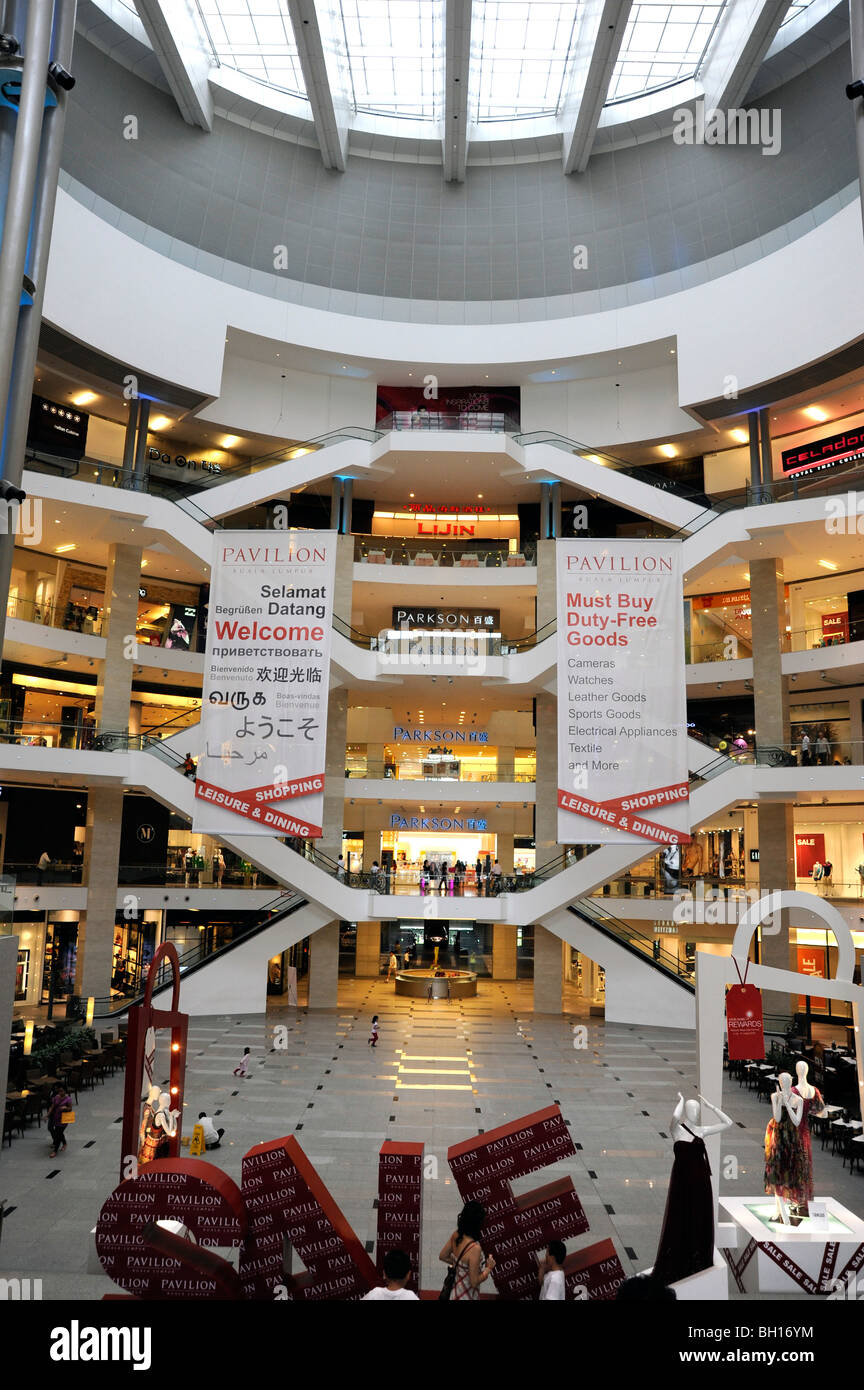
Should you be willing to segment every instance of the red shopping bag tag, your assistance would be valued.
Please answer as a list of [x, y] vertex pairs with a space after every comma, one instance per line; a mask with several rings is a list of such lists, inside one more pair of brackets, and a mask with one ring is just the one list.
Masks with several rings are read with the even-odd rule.
[[731, 1060], [753, 1060], [766, 1057], [763, 1026], [763, 1012], [761, 992], [755, 985], [742, 983], [730, 987], [726, 996], [726, 1008], [728, 1055]]

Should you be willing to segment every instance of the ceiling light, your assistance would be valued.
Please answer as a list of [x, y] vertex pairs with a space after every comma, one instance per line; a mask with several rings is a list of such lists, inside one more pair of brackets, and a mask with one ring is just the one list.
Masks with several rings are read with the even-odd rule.
[[671, 444], [663, 444], [665, 445], [658, 446], [662, 454], [669, 459], [677, 457], [677, 447]]
[[832, 571], [836, 571], [838, 568], [838, 564], [823, 559], [818, 562], [820, 566]]
[[749, 442], [749, 434], [742, 428], [735, 428], [730, 431], [731, 436], [736, 442], [744, 444]]
[[142, 569], [146, 567], [147, 567], [148, 563], [149, 563], [146, 559], [142, 559], [141, 566]]
[[71, 398], [71, 404], [82, 407], [96, 400], [97, 396], [95, 392], [88, 390], [82, 390]]
[[165, 429], [171, 426], [173, 422], [168, 416], [160, 415], [152, 418], [149, 423], [149, 428], [156, 431]]
[[59, 554], [71, 551], [77, 548], [76, 544], [72, 543], [70, 543], [55, 547], [55, 553]]
[[226, 434], [222, 440], [221, 447], [227, 449], [231, 449], [240, 442], [240, 437], [232, 434]]
[[817, 422], [822, 422], [828, 419], [828, 413], [818, 406], [811, 406], [803, 408], [803, 413], [811, 419]]

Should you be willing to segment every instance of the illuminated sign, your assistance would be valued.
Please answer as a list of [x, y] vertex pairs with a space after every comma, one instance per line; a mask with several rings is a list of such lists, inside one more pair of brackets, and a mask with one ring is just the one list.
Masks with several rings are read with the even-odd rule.
[[450, 631], [462, 630], [481, 631], [500, 631], [500, 610], [453, 608], [441, 608], [410, 606], [401, 607], [393, 606], [392, 611], [392, 625], [395, 629], [414, 628], [425, 630], [442, 629]]
[[783, 451], [781, 455], [782, 470], [787, 476], [828, 469], [841, 461], [850, 461], [864, 457], [864, 428], [844, 432]]
[[390, 828], [404, 830], [439, 831], [474, 831], [485, 832], [487, 828], [487, 820], [483, 818], [477, 819], [472, 818], [442, 817], [437, 816], [405, 817], [394, 812], [390, 817]]
[[211, 461], [190, 459], [181, 454], [172, 457], [153, 446], [149, 446], [147, 452], [148, 459], [152, 462], [158, 462], [164, 465], [173, 465], [180, 468], [198, 469], [218, 473], [222, 472], [220, 463]]
[[488, 732], [476, 730], [407, 728], [402, 726], [394, 726], [393, 735], [394, 742], [405, 743], [413, 742], [426, 743], [479, 743], [484, 745], [488, 743]]

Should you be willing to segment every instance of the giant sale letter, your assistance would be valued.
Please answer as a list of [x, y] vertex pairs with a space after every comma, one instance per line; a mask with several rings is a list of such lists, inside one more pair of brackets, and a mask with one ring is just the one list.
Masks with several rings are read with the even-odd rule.
[[296, 532], [244, 531], [219, 533], [215, 538], [201, 724], [202, 750], [197, 767], [195, 832], [273, 834], [315, 839], [321, 837], [336, 541], [336, 532]]
[[557, 542], [558, 652], [558, 842], [565, 844], [654, 842], [671, 848], [689, 841], [689, 797], [680, 542], [669, 541], [611, 540], [565, 540]]

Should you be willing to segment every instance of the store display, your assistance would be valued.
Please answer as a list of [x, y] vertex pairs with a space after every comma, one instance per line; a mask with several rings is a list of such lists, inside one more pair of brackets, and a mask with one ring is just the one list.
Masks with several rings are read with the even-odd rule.
[[[778, 1090], [771, 1096], [772, 1116], [767, 1125], [765, 1136], [765, 1191], [775, 1196], [774, 1219], [786, 1225], [792, 1224], [787, 1202], [799, 1206], [807, 1201], [807, 1161], [799, 1130], [804, 1112], [803, 1096], [792, 1090], [792, 1077], [787, 1071], [778, 1076]], [[812, 1176], [812, 1157], [809, 1170]]]
[[[722, 1132], [733, 1124], [731, 1118], [703, 1097], [687, 1100], [680, 1093], [670, 1124], [670, 1132], [674, 1142], [674, 1157], [663, 1224], [653, 1274], [668, 1285], [710, 1268], [714, 1257], [714, 1209], [710, 1167], [704, 1140], [706, 1136]], [[717, 1116], [718, 1123], [702, 1126], [700, 1103]]]
[[803, 1102], [803, 1112], [798, 1132], [800, 1137], [803, 1154], [803, 1162], [801, 1166], [801, 1190], [808, 1205], [812, 1202], [814, 1192], [812, 1142], [809, 1121], [810, 1112], [819, 1114], [824, 1109], [824, 1100], [820, 1090], [811, 1084], [808, 1079], [808, 1064], [801, 1060], [796, 1063], [797, 1082], [792, 1089], [793, 1093], [799, 1095]]

